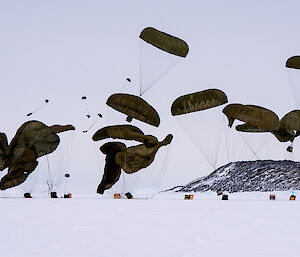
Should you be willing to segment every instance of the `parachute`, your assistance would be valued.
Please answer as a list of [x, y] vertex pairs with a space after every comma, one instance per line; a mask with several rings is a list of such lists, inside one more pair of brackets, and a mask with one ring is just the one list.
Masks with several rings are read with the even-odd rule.
[[223, 113], [227, 116], [229, 122], [228, 127], [232, 127], [235, 119], [242, 121], [250, 125], [260, 129], [264, 129], [269, 131], [278, 130], [280, 126], [278, 116], [273, 112], [263, 107], [253, 105], [233, 104], [229, 104], [223, 109]]
[[134, 95], [117, 93], [119, 94], [114, 94], [109, 97], [106, 103], [109, 106], [118, 111], [127, 115], [128, 115], [127, 121], [128, 120], [129, 122], [133, 118], [154, 126], [158, 127], [160, 123], [160, 119], [158, 114], [156, 110], [144, 100], [140, 97]]
[[113, 126], [108, 126], [98, 130], [93, 136], [92, 138], [95, 142], [96, 141], [108, 138], [129, 140], [133, 140], [144, 143], [147, 147], [151, 147], [155, 146], [158, 142], [156, 137], [149, 135], [144, 135], [144, 133], [138, 128], [134, 126], [130, 125], [115, 125]]
[[[223, 129], [223, 118], [217, 107], [228, 102], [227, 97], [224, 92], [218, 89], [207, 89], [205, 90], [185, 95], [179, 97], [172, 103], [171, 110], [172, 115], [176, 117], [176, 120], [183, 129], [184, 131], [201, 153], [207, 163], [215, 170], [218, 161], [219, 151], [221, 147], [221, 143], [223, 134], [222, 127]], [[207, 144], [207, 140], [210, 140], [209, 144]]]
[[181, 39], [151, 27], [147, 27], [140, 33], [141, 45], [140, 72], [140, 96], [144, 93], [153, 85], [159, 80], [182, 59], [186, 57], [189, 51], [188, 45], [185, 41]]
[[181, 96], [174, 101], [171, 107], [171, 112], [173, 116], [178, 115], [204, 110], [218, 106], [224, 104], [228, 102], [227, 97], [223, 91], [216, 89], [209, 89], [198, 92]]
[[56, 133], [62, 132], [76, 129], [71, 125], [64, 126], [56, 125], [49, 127], [38, 121], [28, 121], [21, 126], [17, 131], [15, 136], [9, 145], [7, 143], [7, 139], [4, 133], [1, 133], [1, 141], [2, 149], [0, 162], [1, 170], [3, 170], [8, 167], [8, 174], [1, 179], [1, 190], [16, 186], [24, 182], [29, 175], [34, 171], [38, 164], [36, 160], [40, 157], [53, 152], [59, 144], [60, 140]]
[[121, 173], [121, 167], [116, 163], [115, 158], [116, 154], [126, 148], [126, 145], [120, 142], [109, 142], [107, 143], [106, 143], [100, 147], [100, 151], [104, 154], [106, 154], [104, 173], [101, 181], [97, 189], [97, 193], [102, 194], [103, 194], [105, 190], [109, 189], [119, 180]]
[[287, 68], [300, 69], [300, 56], [295, 56], [288, 58], [288, 60], [286, 62], [286, 66]]
[[129, 147], [117, 153], [116, 158], [115, 157], [116, 162], [125, 172], [129, 174], [134, 173], [142, 169], [147, 167], [154, 161], [155, 155], [160, 147], [170, 144], [173, 138], [174, 137], [170, 134], [166, 136], [166, 137], [163, 141], [159, 142], [154, 146], [149, 148], [144, 144], [143, 144], [136, 146]]

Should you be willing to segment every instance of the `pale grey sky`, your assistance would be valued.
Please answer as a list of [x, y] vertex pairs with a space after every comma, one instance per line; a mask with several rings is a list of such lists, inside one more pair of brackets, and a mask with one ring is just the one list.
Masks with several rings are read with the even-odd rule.
[[[175, 136], [171, 145], [160, 152], [158, 162], [143, 172], [149, 174], [161, 169], [165, 170], [162, 186], [166, 187], [186, 183], [200, 176], [209, 174], [212, 170], [201, 154], [183, 131], [187, 130], [198, 145], [205, 150], [209, 149], [217, 133], [225, 133], [228, 140], [235, 140], [235, 147], [228, 156], [228, 142], [221, 145], [219, 165], [234, 159], [251, 159], [252, 155], [240, 136], [227, 129], [220, 107], [210, 113], [221, 119], [223, 123], [219, 125], [213, 121], [210, 126], [205, 126], [205, 121], [211, 117], [209, 113], [193, 118], [173, 118], [170, 113], [170, 105], [178, 96], [212, 87], [222, 89], [227, 95], [230, 103], [236, 102], [261, 105], [271, 109], [281, 117], [295, 106], [285, 62], [288, 57], [300, 54], [299, 17], [300, 1], [272, 1], [268, 0], [250, 1], [168, 1], [60, 1], [28, 1], [0, 0], [0, 85], [2, 89], [1, 107], [2, 113], [1, 131], [7, 133], [10, 140], [21, 124], [29, 119], [25, 115], [36, 108], [44, 99], [49, 98], [51, 102], [32, 117], [49, 125], [56, 123], [72, 123], [77, 129], [74, 135], [74, 148], [69, 170], [72, 177], [72, 191], [94, 192], [102, 176], [104, 164], [104, 156], [96, 149], [102, 144], [92, 142], [91, 137], [97, 129], [114, 121], [114, 111], [106, 107], [105, 102], [109, 95], [130, 88], [137, 94], [140, 78], [140, 42], [139, 35], [143, 28], [150, 26], [184, 39], [189, 45], [190, 51], [186, 59], [181, 61], [149, 90], [142, 96], [160, 113], [161, 123], [160, 128], [152, 128], [139, 122], [133, 123], [162, 140], [169, 132]], [[259, 157], [268, 159], [291, 158], [299, 160], [300, 149], [289, 157], [285, 153], [286, 144], [278, 144], [272, 136], [267, 142], [267, 150]], [[81, 133], [93, 122], [85, 118], [84, 106], [81, 101], [81, 95], [87, 95], [91, 114], [102, 113], [104, 118], [87, 134]], [[267, 138], [259, 139], [258, 144], [250, 135], [247, 139], [256, 147]], [[132, 78], [132, 83], [126, 86], [126, 77]], [[200, 132], [205, 131], [205, 136], [196, 136]], [[163, 162], [167, 153], [167, 164], [163, 166]], [[215, 132], [220, 126], [222, 132]], [[195, 127], [198, 131], [192, 131], [191, 127]]]

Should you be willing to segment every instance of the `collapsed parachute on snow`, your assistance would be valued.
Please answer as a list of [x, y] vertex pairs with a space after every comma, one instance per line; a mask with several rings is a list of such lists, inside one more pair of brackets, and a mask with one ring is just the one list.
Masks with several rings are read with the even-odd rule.
[[28, 121], [21, 126], [17, 131], [15, 136], [9, 145], [5, 134], [1, 132], [0, 141], [0, 169], [1, 171], [8, 167], [8, 172], [1, 180], [1, 184], [0, 189], [3, 190], [16, 186], [24, 182], [29, 175], [34, 171], [38, 164], [37, 160], [38, 158], [54, 151], [60, 143], [60, 138], [55, 134], [76, 129], [71, 125], [62, 126], [56, 125], [49, 127], [38, 121]]
[[173, 116], [189, 113], [204, 110], [218, 106], [224, 104], [228, 102], [227, 97], [223, 91], [216, 89], [209, 89], [198, 92], [181, 96], [176, 99], [173, 103], [171, 107], [171, 112]]
[[119, 94], [114, 94], [109, 97], [107, 101], [107, 105], [118, 111], [127, 115], [127, 121], [131, 121], [132, 119], [133, 118], [154, 126], [158, 127], [160, 123], [160, 119], [158, 114], [156, 110], [144, 100], [140, 97], [134, 95], [117, 93]]

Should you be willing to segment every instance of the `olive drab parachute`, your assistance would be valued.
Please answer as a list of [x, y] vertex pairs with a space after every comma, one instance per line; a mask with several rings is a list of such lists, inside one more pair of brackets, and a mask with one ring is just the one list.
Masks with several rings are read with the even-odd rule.
[[[38, 121], [28, 121], [21, 126], [17, 131], [15, 137], [11, 141], [9, 145], [5, 146], [5, 153], [2, 153], [5, 158], [4, 162], [0, 158], [1, 168], [8, 167], [8, 174], [1, 179], [1, 190], [16, 186], [24, 182], [31, 172], [34, 171], [38, 164], [36, 160], [40, 157], [53, 152], [59, 144], [60, 140], [56, 133], [60, 133], [69, 130], [74, 130], [75, 128], [71, 125], [62, 126], [56, 125], [49, 127]], [[2, 145], [5, 145], [5, 139], [2, 132], [1, 141]]]
[[228, 102], [227, 97], [223, 91], [216, 89], [209, 89], [198, 92], [181, 96], [176, 99], [173, 103], [171, 107], [171, 112], [173, 116], [178, 115], [204, 110], [218, 106], [224, 104]]
[[127, 117], [133, 118], [154, 126], [158, 127], [160, 123], [160, 119], [158, 114], [156, 110], [143, 99], [140, 97], [134, 95], [117, 93], [119, 94], [114, 94], [109, 97], [106, 103], [109, 106], [118, 111], [127, 115]]
[[188, 44], [183, 40], [179, 38], [158, 30], [151, 27], [147, 27], [140, 33], [141, 45], [140, 72], [140, 96], [144, 93], [153, 85], [158, 81], [182, 59], [186, 57], [189, 51]]
[[237, 131], [242, 132], [259, 133], [264, 133], [269, 132], [268, 130], [259, 128], [247, 123], [245, 123], [243, 124], [237, 125], [235, 128]]
[[229, 122], [228, 126], [231, 127], [236, 119], [244, 122], [255, 127], [260, 129], [264, 129], [269, 131], [278, 130], [280, 126], [278, 116], [272, 111], [263, 107], [253, 105], [233, 104], [229, 104], [223, 109], [223, 113], [227, 116]]
[[286, 66], [287, 68], [300, 69], [300, 56], [292, 56], [294, 57], [290, 57], [286, 62]]
[[188, 53], [189, 49], [189, 48], [186, 42], [178, 38], [168, 34], [160, 31], [151, 27], [147, 27], [141, 32], [140, 37], [141, 39], [154, 46], [168, 53], [182, 57], [186, 57]]
[[300, 110], [295, 110], [286, 114], [280, 121], [280, 129], [272, 132], [280, 142], [286, 142], [288, 141], [293, 142], [295, 138], [296, 137], [300, 135]]
[[126, 149], [126, 145], [120, 142], [108, 142], [101, 146], [100, 149], [101, 152], [106, 155], [105, 163], [104, 172], [102, 179], [97, 189], [97, 193], [102, 194], [103, 194], [105, 190], [109, 189], [119, 180], [121, 173], [121, 167], [116, 163], [115, 158], [117, 153], [125, 149]]
[[[180, 96], [172, 103], [171, 110], [172, 115], [176, 117], [176, 120], [190, 139], [200, 152], [202, 156], [212, 169], [215, 169], [218, 162], [218, 158], [223, 136], [222, 126], [224, 122], [220, 111], [215, 108], [228, 102], [226, 94], [222, 91], [218, 89], [208, 89], [200, 91]], [[208, 139], [209, 143], [206, 143]]]
[[133, 140], [144, 143], [147, 147], [152, 147], [158, 143], [158, 142], [157, 138], [151, 135], [144, 135], [144, 133], [138, 128], [134, 126], [130, 125], [115, 125], [113, 126], [108, 126], [100, 129], [93, 135], [92, 139], [95, 141], [110, 138], [116, 139]]
[[139, 145], [135, 146], [129, 147], [117, 153], [115, 160], [118, 165], [127, 173], [129, 174], [134, 173], [140, 170], [149, 166], [154, 160], [156, 154], [160, 147], [165, 146], [171, 143], [173, 136], [170, 134], [166, 136], [166, 137], [163, 141], [159, 142], [154, 146], [152, 147], [148, 147], [144, 144]]

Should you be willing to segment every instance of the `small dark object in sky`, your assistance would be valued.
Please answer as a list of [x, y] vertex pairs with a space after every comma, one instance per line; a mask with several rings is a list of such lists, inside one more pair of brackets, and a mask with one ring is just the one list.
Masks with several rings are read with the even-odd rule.
[[70, 176], [70, 174], [66, 173], [65, 176], [67, 178], [71, 177]]
[[102, 118], [102, 114], [98, 113], [98, 115], [101, 119]]
[[50, 101], [47, 99], [45, 99], [45, 103], [48, 103]]
[[82, 96], [81, 100], [82, 98], [82, 100], [86, 100], [86, 96]]
[[27, 116], [30, 116], [34, 113], [28, 113]]
[[88, 119], [89, 118], [92, 117], [88, 114], [86, 115]]
[[130, 82], [131, 82], [131, 79], [130, 78], [126, 78], [127, 81]]
[[293, 148], [290, 144], [290, 146], [288, 146], [286, 150], [289, 152], [293, 152]]

